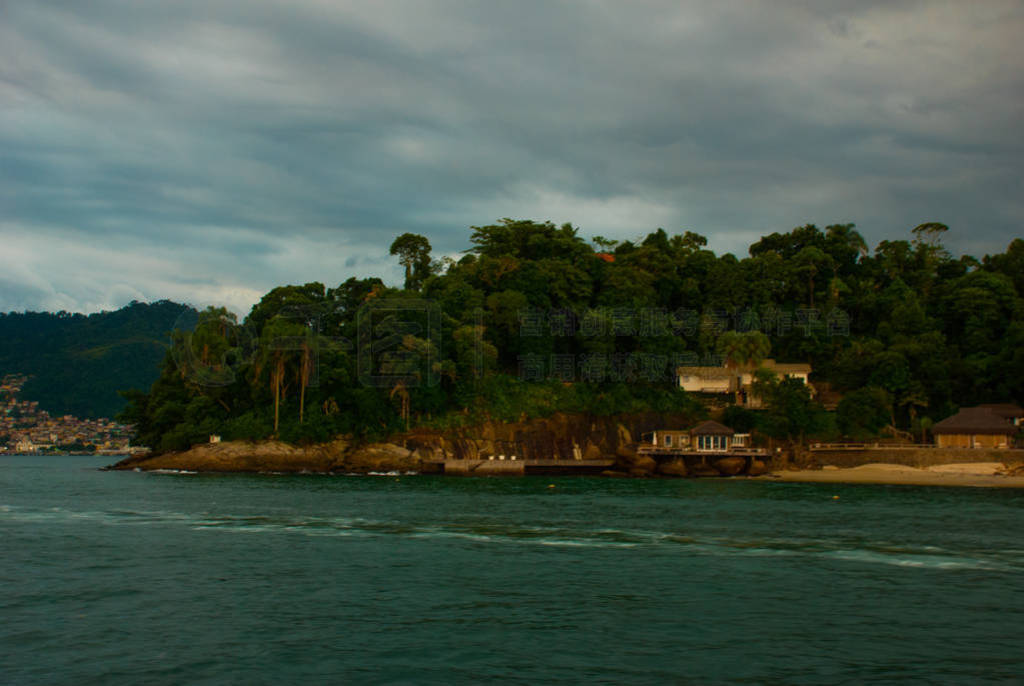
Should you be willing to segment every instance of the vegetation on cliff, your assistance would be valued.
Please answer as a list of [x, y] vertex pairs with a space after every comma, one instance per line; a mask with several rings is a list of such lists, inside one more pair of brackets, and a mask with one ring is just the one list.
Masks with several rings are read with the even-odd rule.
[[427, 239], [405, 233], [391, 247], [406, 271], [404, 289], [388, 287], [379, 278], [349, 279], [331, 289], [319, 283], [274, 288], [240, 322], [229, 312], [212, 308], [200, 313], [192, 331], [178, 331], [159, 378], [147, 392], [132, 391], [123, 418], [137, 426], [139, 442], [161, 450], [181, 449], [219, 433], [226, 440], [276, 437], [292, 443], [326, 441], [341, 433], [375, 438], [420, 425], [442, 428], [467, 425], [490, 418], [507, 421], [550, 414], [557, 410], [605, 414], [646, 411], [701, 413], [698, 402], [677, 388], [674, 369], [680, 364], [748, 364], [765, 356], [812, 363], [815, 383], [846, 394], [835, 415], [825, 413], [801, 384], [767, 378], [757, 380], [768, 409], [754, 413], [733, 407], [726, 421], [786, 439], [818, 433], [864, 437], [891, 423], [914, 432], [970, 403], [1024, 399], [1024, 241], [1017, 239], [1001, 255], [954, 257], [942, 247], [943, 224], [921, 224], [904, 240], [882, 241], [871, 254], [852, 224], [801, 227], [759, 239], [743, 259], [706, 250], [706, 238], [690, 232], [673, 236], [660, 229], [637, 241], [584, 240], [571, 225], [504, 220], [472, 229], [471, 246], [460, 260], [432, 260]]

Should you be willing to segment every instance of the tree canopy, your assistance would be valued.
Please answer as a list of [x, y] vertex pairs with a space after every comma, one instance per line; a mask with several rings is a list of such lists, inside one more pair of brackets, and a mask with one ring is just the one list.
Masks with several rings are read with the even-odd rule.
[[[809, 362], [815, 371], [810, 379], [846, 396], [832, 420], [806, 392], [787, 380], [763, 381], [767, 410], [753, 414], [761, 430], [791, 440], [820, 431], [859, 436], [890, 426], [915, 431], [967, 404], [1024, 400], [1024, 241], [1015, 240], [1003, 254], [953, 257], [941, 244], [946, 225], [927, 223], [907, 231], [907, 238], [882, 241], [871, 252], [853, 224], [807, 225], [763, 237], [751, 245], [747, 256], [716, 255], [699, 233], [656, 230], [638, 240], [584, 239], [572, 224], [503, 219], [492, 225], [471, 227], [466, 254], [441, 272], [430, 260], [430, 241], [414, 234], [399, 235], [390, 248], [406, 271], [402, 289], [376, 279], [349, 278], [333, 289], [319, 283], [273, 288], [240, 323], [214, 310], [203, 314], [201, 327], [178, 338], [159, 379], [147, 393], [134, 394], [128, 415], [141, 427], [140, 440], [162, 450], [202, 439], [214, 430], [228, 438], [257, 438], [274, 435], [289, 441], [322, 440], [339, 433], [379, 435], [419, 424], [457, 424], [484, 417], [512, 419], [559, 410], [618, 411], [698, 406], [696, 399], [677, 389], [675, 367], [723, 361], [733, 367], [753, 368], [769, 354], [781, 362]], [[186, 347], [221, 385], [206, 384], [175, 361]]]

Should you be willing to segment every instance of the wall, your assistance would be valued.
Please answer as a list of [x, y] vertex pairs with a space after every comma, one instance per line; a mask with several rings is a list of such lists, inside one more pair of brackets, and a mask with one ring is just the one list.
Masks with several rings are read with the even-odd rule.
[[525, 469], [524, 462], [520, 460], [513, 461], [507, 460], [455, 460], [446, 462], [444, 466], [444, 473], [448, 475], [471, 475], [475, 476], [490, 475], [503, 475], [518, 476], [524, 474]]

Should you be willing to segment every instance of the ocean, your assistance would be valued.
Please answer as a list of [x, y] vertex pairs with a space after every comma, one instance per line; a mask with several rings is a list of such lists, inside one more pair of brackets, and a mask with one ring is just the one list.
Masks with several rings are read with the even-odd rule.
[[641, 480], [571, 477], [459, 478], [411, 475], [317, 476], [167, 474], [99, 471], [112, 458], [0, 456], [0, 684], [512, 684], [699, 684], [1024, 683], [1024, 492], [1018, 490], [864, 485], [789, 484], [737, 479]]

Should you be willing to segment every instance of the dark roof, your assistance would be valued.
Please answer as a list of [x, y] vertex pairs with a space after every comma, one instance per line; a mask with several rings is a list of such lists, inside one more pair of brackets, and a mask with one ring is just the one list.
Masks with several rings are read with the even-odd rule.
[[708, 420], [699, 424], [689, 432], [694, 435], [731, 435], [736, 434], [734, 430], [724, 425], [712, 420]]
[[991, 403], [979, 405], [978, 407], [988, 409], [998, 415], [1006, 419], [1011, 419], [1020, 417], [1024, 417], [1024, 410], [1019, 406], [1012, 403]]
[[932, 428], [932, 434], [983, 434], [1010, 435], [1016, 433], [1016, 427], [990, 409], [983, 407], [962, 408], [958, 413], [935, 424]]

